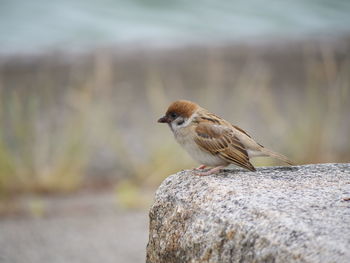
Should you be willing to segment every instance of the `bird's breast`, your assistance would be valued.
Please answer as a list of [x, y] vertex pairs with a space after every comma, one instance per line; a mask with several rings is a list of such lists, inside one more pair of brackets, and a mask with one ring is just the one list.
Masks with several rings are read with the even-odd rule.
[[208, 166], [212, 166], [227, 165], [228, 163], [217, 155], [206, 151], [199, 147], [197, 143], [195, 142], [194, 137], [194, 133], [185, 129], [180, 129], [175, 132], [174, 133], [175, 138], [180, 145], [187, 151], [194, 160], [201, 164]]

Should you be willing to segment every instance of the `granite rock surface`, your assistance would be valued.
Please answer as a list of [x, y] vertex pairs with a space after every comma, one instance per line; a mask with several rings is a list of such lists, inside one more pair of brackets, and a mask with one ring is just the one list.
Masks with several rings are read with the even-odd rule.
[[322, 262], [350, 262], [350, 164], [319, 164], [288, 167], [271, 167], [259, 168], [254, 172], [237, 169], [223, 171], [219, 174], [202, 177], [193, 175], [192, 171], [182, 171], [165, 179], [157, 191], [154, 203], [150, 210], [150, 224], [149, 241], [147, 247], [147, 263], [222, 262]]

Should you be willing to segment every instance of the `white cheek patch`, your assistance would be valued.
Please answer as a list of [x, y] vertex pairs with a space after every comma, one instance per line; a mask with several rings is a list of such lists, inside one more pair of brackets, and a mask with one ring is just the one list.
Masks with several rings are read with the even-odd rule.
[[172, 131], [174, 131], [178, 128], [176, 124], [177, 123], [171, 122], [169, 125]]
[[183, 120], [182, 123], [179, 124], [177, 123], [174, 124], [179, 128], [182, 128], [187, 126], [189, 124], [188, 120]]
[[197, 114], [193, 114], [191, 117], [186, 120], [180, 125], [177, 127], [185, 127], [189, 125], [196, 116], [197, 118]]
[[184, 122], [179, 125], [177, 124], [176, 120], [172, 122], [171, 123], [171, 129], [174, 131], [181, 128], [187, 127], [197, 115], [198, 114], [193, 114], [191, 117], [186, 120], [185, 118], [184, 121]]

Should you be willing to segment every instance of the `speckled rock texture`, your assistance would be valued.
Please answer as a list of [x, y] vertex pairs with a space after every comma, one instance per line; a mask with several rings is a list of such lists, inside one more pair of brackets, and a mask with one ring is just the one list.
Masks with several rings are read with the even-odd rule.
[[169, 177], [164, 181], [156, 192], [155, 201], [150, 210], [150, 225], [149, 242], [147, 246], [147, 263], [224, 262], [321, 262], [350, 263], [350, 164], [319, 164], [290, 167], [274, 167], [258, 168], [256, 172], [238, 170], [225, 170], [219, 174], [203, 177], [195, 176], [189, 171], [183, 171]]

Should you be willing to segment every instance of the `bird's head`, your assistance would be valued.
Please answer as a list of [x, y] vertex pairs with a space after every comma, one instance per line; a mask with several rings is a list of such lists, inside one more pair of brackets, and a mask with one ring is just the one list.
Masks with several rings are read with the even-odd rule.
[[171, 129], [174, 131], [180, 128], [186, 127], [190, 122], [191, 118], [192, 118], [199, 107], [197, 104], [190, 101], [184, 100], [179, 100], [170, 104], [165, 115], [158, 120], [159, 123], [168, 123]]

